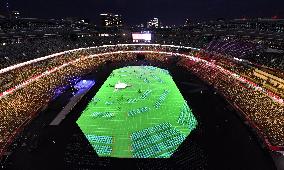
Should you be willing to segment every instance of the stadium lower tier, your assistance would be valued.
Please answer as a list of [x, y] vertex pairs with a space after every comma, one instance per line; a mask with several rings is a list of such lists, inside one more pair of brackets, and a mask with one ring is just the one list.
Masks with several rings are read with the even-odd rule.
[[[233, 106], [239, 110], [244, 116], [246, 121], [249, 121], [250, 125], [258, 131], [263, 138], [264, 142], [268, 141], [267, 145], [272, 149], [278, 150], [277, 149], [283, 150], [282, 146], [284, 145], [284, 105], [276, 102], [271, 98], [264, 93], [247, 84], [236, 80], [231, 74], [226, 74], [218, 69], [216, 66], [211, 66], [201, 62], [193, 62], [187, 59], [185, 59], [179, 63], [193, 73], [205, 81], [214, 86], [227, 100], [231, 102]], [[278, 146], [280, 147], [273, 147]]]
[[[112, 169], [120, 167], [124, 169], [128, 168], [135, 169], [240, 169], [276, 169], [270, 156], [259, 144], [254, 135], [250, 132], [231, 107], [220, 95], [215, 94], [214, 90], [182, 67], [177, 67], [172, 63], [152, 62], [148, 59], [144, 61], [113, 62], [97, 69], [92, 74], [82, 78], [88, 80], [95, 80], [96, 84], [92, 90], [78, 103], [63, 122], [57, 126], [53, 126], [49, 125], [72, 95], [72, 91], [67, 91], [51, 102], [45, 110], [40, 112], [38, 116], [27, 126], [21, 136], [13, 146], [17, 146], [8, 157], [4, 166], [9, 169]], [[107, 134], [102, 131], [98, 134], [84, 134], [76, 122], [79, 120], [89, 103], [100, 102], [98, 106], [106, 104], [115, 106], [115, 102], [111, 101], [107, 103], [101, 98], [94, 98], [98, 93], [100, 89], [113, 70], [131, 65], [152, 65], [169, 70], [170, 74], [187, 103], [180, 101], [180, 111], [170, 123], [163, 123], [160, 118], [158, 124], [148, 125], [143, 128], [145, 124], [141, 123], [141, 129], [137, 127], [138, 130], [130, 131], [129, 136], [126, 138], [131, 140], [129, 151], [137, 156], [137, 158], [120, 158], [108, 157], [109, 154], [116, 153], [117, 137]], [[186, 137], [180, 129], [179, 124], [185, 127], [188, 121], [187, 113], [192, 111], [198, 122], [198, 126]], [[160, 91], [157, 95], [151, 96], [157, 92], [153, 91], [136, 91], [143, 100], [154, 99], [149, 111], [156, 109], [154, 104], [162, 95], [164, 91]], [[99, 110], [90, 115], [91, 122], [97, 119], [115, 120], [117, 115]], [[128, 117], [138, 121], [143, 115], [147, 115], [148, 111]], [[155, 159], [144, 158], [163, 149], [165, 152], [159, 152]], [[132, 102], [125, 101], [128, 105], [139, 104], [139, 100], [131, 100]], [[111, 94], [115, 91], [114, 87], [109, 87]], [[180, 141], [184, 141], [176, 149], [175, 147]], [[159, 159], [159, 157], [171, 157], [167, 159]], [[125, 112], [124, 116], [127, 117], [129, 113]], [[153, 77], [148, 80], [156, 81]], [[143, 106], [136, 107], [142, 110]], [[163, 109], [163, 105], [158, 109]], [[164, 102], [169, 99], [166, 97]], [[133, 126], [129, 128], [137, 128]], [[103, 153], [106, 157], [102, 157]], [[115, 130], [115, 133], [120, 131]], [[171, 91], [167, 94], [170, 95]]]

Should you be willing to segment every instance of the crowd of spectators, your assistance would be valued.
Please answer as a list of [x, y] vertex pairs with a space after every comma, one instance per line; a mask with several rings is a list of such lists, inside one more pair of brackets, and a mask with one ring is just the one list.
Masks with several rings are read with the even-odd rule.
[[262, 49], [262, 46], [256, 43], [249, 42], [237, 40], [224, 40], [218, 39], [220, 40], [214, 40], [209, 43], [204, 49], [207, 51], [214, 52], [226, 55], [231, 55], [229, 56], [240, 58], [244, 58], [251, 54], [255, 53], [257, 51]]
[[[45, 76], [29, 84], [24, 88], [19, 89], [13, 93], [8, 96], [2, 98], [0, 101], [1, 108], [0, 109], [0, 114], [1, 126], [0, 124], [1, 151], [11, 139], [20, 128], [28, 121], [32, 118], [34, 114], [50, 101], [54, 94], [54, 90], [58, 87], [67, 84], [67, 80], [71, 77], [78, 76], [87, 72], [88, 71], [93, 69], [97, 66], [105, 61], [105, 59], [98, 57], [91, 59], [83, 59], [73, 63], [65, 67], [62, 67], [56, 71], [51, 74]], [[117, 59], [122, 57], [113, 54], [113, 58]], [[127, 55], [123, 55], [123, 58], [127, 58]]]
[[250, 64], [249, 62], [220, 55], [216, 55], [204, 52], [200, 52], [199, 54], [198, 52], [198, 57], [214, 63], [215, 64], [223, 67], [224, 68], [244, 77], [249, 80], [259, 85], [260, 86], [268, 89], [274, 93], [280, 96], [284, 96], [283, 88], [277, 88], [281, 86], [280, 84], [276, 85], [274, 85], [276, 84], [271, 82], [269, 78], [265, 79], [261, 79], [258, 77], [254, 75], [255, 70], [261, 70], [266, 73], [274, 76], [278, 78], [279, 80], [284, 78], [284, 72], [280, 70], [271, 69], [267, 69], [267, 67], [259, 66], [260, 65]]
[[269, 67], [273, 69], [282, 70], [284, 70], [284, 61], [283, 59], [284, 53], [268, 52], [265, 51], [265, 47], [257, 43], [250, 42], [237, 40], [225, 40], [217, 39], [219, 40], [214, 40], [210, 42], [207, 46], [203, 48], [203, 50], [209, 53], [214, 54], [219, 54], [224, 56], [233, 58], [244, 59], [261, 66]]
[[[106, 53], [120, 51], [134, 51], [138, 50], [143, 51], [147, 51], [151, 50], [154, 51], [177, 52], [176, 48], [169, 46], [163, 47], [159, 45], [150, 47], [151, 46], [127, 46], [119, 45], [121, 46], [115, 45], [117, 46], [105, 46], [90, 48], [83, 50], [73, 51], [64, 53], [52, 58], [48, 59], [49, 60], [44, 60], [17, 68], [11, 70], [0, 74], [0, 92], [3, 92], [12, 88], [24, 82], [25, 81], [53, 68], [75, 59], [79, 56], [94, 55], [92, 54]], [[163, 60], [163, 57], [158, 57], [156, 54], [155, 57], [150, 57], [154, 60], [159, 61]], [[121, 60], [121, 58], [117, 58], [117, 60]]]
[[254, 63], [264, 66], [279, 70], [284, 70], [284, 52], [282, 53], [281, 53], [263, 52], [257, 56], [251, 57], [249, 60]]
[[31, 60], [37, 58], [56, 53], [81, 47], [84, 47], [93, 46], [94, 44], [92, 39], [79, 39], [76, 41], [72, 41], [67, 39], [59, 38], [50, 38], [48, 39], [44, 39], [28, 40], [20, 43], [14, 44], [4, 45], [0, 46], [0, 68], [4, 68], [15, 64]]
[[219, 68], [213, 65], [209, 65], [203, 62], [197, 62], [187, 59], [182, 59], [179, 64], [195, 74], [208, 83], [212, 85], [241, 111], [247, 119], [249, 121], [259, 129], [272, 145], [277, 146], [284, 146], [284, 105], [280, 103], [275, 102], [269, 97], [265, 94], [261, 92], [254, 89], [250, 86], [237, 80], [231, 75], [221, 71]]
[[[3, 82], [8, 83], [5, 87], [1, 86], [1, 90], [6, 90], [12, 87], [17, 86], [29, 79], [33, 80], [23, 87], [19, 88], [8, 95], [6, 95], [0, 99], [0, 140], [1, 146], [0, 151], [2, 151], [15, 135], [29, 120], [31, 120], [36, 113], [50, 101], [55, 94], [54, 90], [59, 87], [67, 84], [70, 78], [80, 76], [92, 71], [99, 66], [108, 62], [109, 61], [113, 62], [120, 61], [127, 61], [136, 60], [136, 56], [134, 53], [122, 52], [122, 50], [126, 50], [131, 51], [135, 49], [135, 47], [120, 46], [107, 46], [109, 47], [91, 48], [79, 51], [67, 52], [58, 56], [29, 65], [23, 66], [1, 74], [1, 78], [3, 78]], [[150, 53], [145, 56], [150, 59], [162, 60], [162, 55], [156, 55]], [[156, 51], [164, 49], [166, 51], [170, 51], [172, 47], [164, 47], [158, 46], [151, 49]], [[145, 46], [138, 49], [142, 51], [149, 49]], [[40, 74], [41, 78], [36, 78]]]
[[[89, 73], [99, 66], [108, 62], [125, 61], [137, 60], [137, 51], [148, 51], [145, 58], [159, 62], [166, 62], [168, 56], [173, 52], [180, 52], [179, 48], [171, 46], [164, 46], [158, 45], [152, 46], [142, 45], [138, 46], [132, 45], [128, 46], [124, 45], [113, 45], [111, 46], [105, 46], [90, 48], [82, 50], [66, 52], [57, 56], [28, 65], [23, 66], [0, 74], [1, 79], [1, 92], [16, 86], [24, 82], [28, 79], [32, 79], [41, 75], [41, 77], [29, 83], [23, 88], [19, 88], [12, 93], [0, 98], [0, 153], [4, 150], [6, 146], [27, 121], [32, 119], [33, 116], [53, 98], [55, 89], [68, 83], [68, 79]], [[198, 75], [207, 82], [213, 85], [225, 96], [243, 110], [248, 119], [257, 124], [257, 125], [273, 145], [284, 146], [284, 106], [276, 103], [266, 95], [258, 91], [256, 91], [237, 81], [232, 77], [221, 72], [216, 68], [197, 61], [187, 60], [181, 60], [180, 63], [194, 73]], [[136, 51], [134, 54], [130, 51]]]
[[64, 38], [66, 37], [56, 37], [52, 38], [39, 38], [23, 40], [19, 43], [8, 44], [4, 45], [0, 44], [0, 69], [23, 62], [31, 60], [37, 58], [72, 49], [89, 47], [98, 46], [105, 44], [129, 43], [128, 41], [113, 37], [104, 38], [96, 37]]

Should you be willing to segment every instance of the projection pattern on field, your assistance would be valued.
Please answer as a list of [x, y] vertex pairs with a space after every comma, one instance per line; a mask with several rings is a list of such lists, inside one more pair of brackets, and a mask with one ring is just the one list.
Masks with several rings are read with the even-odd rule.
[[135, 158], [168, 158], [176, 151], [179, 146], [197, 125], [197, 121], [187, 103], [184, 99], [168, 71], [166, 70], [150, 66], [132, 66], [114, 70], [83, 112], [77, 122], [82, 131], [98, 155], [102, 157]]

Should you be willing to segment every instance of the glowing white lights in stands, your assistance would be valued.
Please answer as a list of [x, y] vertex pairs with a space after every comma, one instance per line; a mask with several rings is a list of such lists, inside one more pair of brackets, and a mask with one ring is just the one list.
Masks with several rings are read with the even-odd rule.
[[99, 36], [104, 37], [109, 37], [110, 35], [106, 33], [104, 34], [99, 34]]
[[[266, 94], [276, 102], [283, 104], [283, 99], [280, 98], [280, 97], [270, 93], [256, 84], [247, 80], [236, 74], [225, 69], [220, 66], [216, 66], [215, 64], [199, 58], [183, 54], [170, 52], [147, 51], [117, 51], [115, 52], [110, 52], [97, 54], [91, 55], [89, 57], [77, 59], [64, 64], [53, 69], [45, 72], [40, 75], [33, 77], [35, 78], [30, 79], [19, 85], [2, 93], [2, 95], [0, 92], [0, 98], [4, 97], [9, 94], [13, 93], [16, 90], [24, 87], [30, 83], [37, 80], [42, 77], [50, 74], [56, 71], [61, 68], [65, 67], [69, 65], [77, 62], [83, 59], [96, 57], [101, 56], [114, 54], [129, 53], [146, 53], [159, 54], [174, 55], [188, 58], [194, 61], [197, 61], [202, 62], [209, 66], [217, 68], [225, 74], [229, 75], [235, 78], [236, 80], [241, 81], [248, 84], [253, 87], [257, 91], [259, 91]], [[106, 45], [102, 47], [109, 47], [114, 46], [116, 45]], [[32, 63], [30, 60], [29, 62], [25, 62], [30, 64]], [[122, 46], [127, 44], [119, 44]], [[68, 52], [64, 52], [62, 54], [66, 53]], [[3, 70], [0, 70], [0, 74], [1, 72]], [[73, 51], [77, 51], [75, 50], [70, 50]], [[130, 46], [132, 44], [128, 44]], [[168, 47], [172, 47], [174, 46], [170, 46]], [[20, 65], [23, 64], [22, 62]], [[142, 44], [145, 45], [147, 44]], [[37, 60], [40, 61], [42, 60]], [[11, 66], [14, 67], [16, 66]]]
[[[283, 99], [273, 94], [269, 93], [264, 89], [251, 82], [246, 80], [238, 75], [235, 74], [219, 66], [217, 66], [205, 60], [195, 57], [183, 54], [168, 52], [146, 51], [118, 51], [114, 52], [111, 52], [92, 55], [86, 58], [89, 58], [106, 55], [112, 54], [125, 53], [153, 53], [171, 55], [175, 55], [179, 56], [186, 57], [194, 61], [200, 61], [212, 66], [216, 67], [224, 72], [224, 73], [229, 74], [239, 81], [245, 82], [249, 84], [254, 87], [255, 87], [255, 90], [260, 91], [267, 94], [277, 102], [283, 104]], [[0, 98], [1, 98], [15, 91], [16, 89], [21, 88], [34, 81], [46, 75], [48, 75], [57, 70], [61, 68], [69, 65], [80, 60], [82, 60], [82, 58], [80, 58], [67, 63], [66, 63], [51, 70], [45, 72], [40, 75], [37, 76], [32, 79], [30, 79], [23, 83], [15, 87], [4, 92], [0, 93]], [[58, 56], [64, 54], [81, 50], [85, 50], [89, 48], [78, 48], [80, 49], [76, 49], [63, 52], [54, 54], [29, 61], [5, 68], [1, 70], [0, 69], [0, 74], [23, 66], [41, 61]], [[164, 47], [183, 48], [188, 49], [201, 50], [194, 48], [190, 47], [178, 46], [171, 45], [149, 44], [119, 44], [117, 45], [105, 45], [101, 47], [105, 47], [126, 46], [159, 46]], [[92, 48], [99, 48], [97, 47], [89, 47]]]

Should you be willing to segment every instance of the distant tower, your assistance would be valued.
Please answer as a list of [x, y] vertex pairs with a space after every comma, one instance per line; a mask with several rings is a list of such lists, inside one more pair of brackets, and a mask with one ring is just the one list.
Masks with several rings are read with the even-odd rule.
[[8, 0], [5, 2], [5, 4], [6, 10], [9, 11], [9, 6], [10, 8]]
[[10, 13], [10, 8], [8, 0], [1, 0], [0, 3], [0, 15], [2, 15], [8, 17]]

